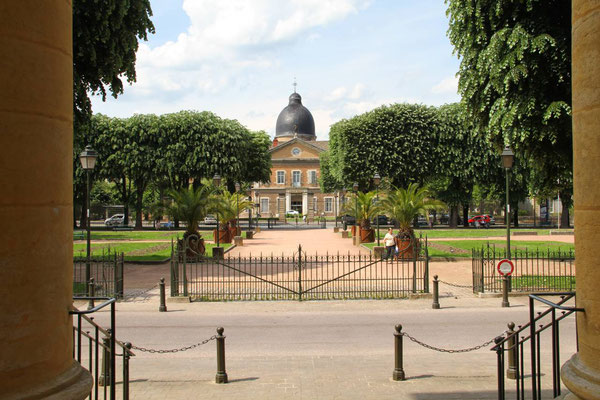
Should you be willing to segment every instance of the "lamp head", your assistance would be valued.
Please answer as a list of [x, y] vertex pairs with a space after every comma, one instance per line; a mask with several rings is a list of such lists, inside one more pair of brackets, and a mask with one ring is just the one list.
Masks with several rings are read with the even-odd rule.
[[95, 164], [98, 157], [98, 153], [89, 145], [87, 145], [84, 150], [80, 153], [79, 157], [81, 165], [84, 170], [92, 170], [95, 168]]

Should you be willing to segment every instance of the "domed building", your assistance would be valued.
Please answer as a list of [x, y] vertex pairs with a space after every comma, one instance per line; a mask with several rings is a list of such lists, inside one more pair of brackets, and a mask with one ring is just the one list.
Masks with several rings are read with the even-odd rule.
[[320, 175], [320, 162], [319, 155], [328, 149], [328, 141], [318, 141], [316, 136], [314, 119], [310, 111], [303, 105], [301, 96], [294, 91], [289, 97], [289, 103], [280, 113], [276, 122], [276, 133], [270, 150], [272, 161], [271, 179], [269, 183], [255, 183], [254, 188], [254, 196], [255, 202], [258, 206], [261, 217], [277, 217], [283, 220], [287, 211], [297, 211], [301, 216], [306, 215], [309, 221], [320, 215], [334, 216], [339, 209], [338, 198], [333, 194], [322, 193], [318, 182]]

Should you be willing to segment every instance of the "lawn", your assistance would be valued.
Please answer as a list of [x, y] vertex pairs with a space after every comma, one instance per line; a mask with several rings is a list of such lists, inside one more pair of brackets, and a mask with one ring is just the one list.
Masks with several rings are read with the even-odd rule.
[[[505, 248], [506, 244], [504, 240], [455, 240], [451, 241], [430, 241], [428, 251], [430, 257], [442, 257], [465, 258], [470, 258], [472, 254], [472, 249], [480, 249], [488, 245], [494, 246], [501, 251]], [[538, 241], [517, 241], [511, 240], [511, 251], [519, 250], [538, 251], [543, 252], [560, 250], [566, 252], [570, 250], [574, 250], [574, 245], [562, 242]], [[377, 243], [366, 243], [363, 244], [371, 250]]]
[[[458, 238], [463, 237], [467, 238], [490, 237], [506, 237], [506, 230], [501, 228], [493, 229], [460, 228], [458, 229], [415, 229], [416, 236], [421, 235], [426, 236], [429, 238]], [[519, 229], [516, 231], [525, 232], [537, 232], [538, 235], [549, 235], [549, 229]], [[387, 228], [380, 228], [380, 237], [383, 238], [387, 232]], [[565, 232], [572, 232], [572, 229], [568, 230], [565, 229]], [[515, 231], [514, 227], [511, 232], [512, 233], [516, 232]], [[394, 233], [398, 232], [395, 228]]]
[[[92, 243], [92, 255], [96, 254], [100, 255], [110, 250], [112, 252], [124, 253], [124, 257], [125, 261], [161, 261], [170, 258], [171, 254], [171, 243], [151, 242], [140, 243], [131, 242], [127, 243], [102, 243], [96, 244]], [[86, 244], [79, 244], [74, 244], [73, 253], [75, 257], [85, 257], [86, 253]], [[215, 244], [211, 243], [206, 243], [206, 254], [211, 256]], [[226, 250], [233, 245], [230, 244], [220, 244]]]
[[569, 276], [547, 276], [528, 275], [524, 276], [514, 276], [511, 280], [512, 287], [517, 290], [520, 289], [529, 289], [533, 290], [550, 289], [558, 291], [565, 290], [574, 290], [576, 285], [576, 278]]
[[[175, 230], [171, 231], [91, 231], [91, 240], [150, 240], [171, 240], [171, 238], [175, 239], [178, 237], [182, 237], [184, 232], [183, 230]], [[74, 240], [85, 240], [87, 236], [85, 231], [74, 231]], [[212, 240], [212, 232], [206, 231], [201, 231], [200, 234], [206, 240]]]

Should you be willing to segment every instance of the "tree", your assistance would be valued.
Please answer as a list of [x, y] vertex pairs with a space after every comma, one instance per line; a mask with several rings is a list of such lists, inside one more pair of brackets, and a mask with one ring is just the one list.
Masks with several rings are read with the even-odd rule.
[[446, 0], [450, 23], [448, 35], [461, 61], [459, 72], [459, 89], [470, 116], [480, 129], [496, 146], [499, 152], [505, 144], [510, 144], [518, 157], [534, 161], [530, 164], [543, 175], [562, 178], [559, 183], [557, 179], [542, 179], [537, 182], [546, 186], [543, 190], [555, 192], [560, 189], [565, 193], [561, 197], [567, 210], [572, 201], [572, 139], [571, 102], [571, 5], [569, 1], [555, 0], [524, 0], [520, 2], [496, 0]]
[[371, 179], [376, 172], [396, 186], [406, 186], [412, 182], [422, 183], [432, 172], [434, 168], [435, 133], [439, 123], [435, 108], [422, 105], [404, 104], [395, 104], [388, 106], [383, 106], [371, 111], [337, 123], [332, 125], [330, 133], [330, 172], [334, 181], [350, 184], [356, 180], [362, 188], [372, 188]]
[[75, 0], [73, 4], [73, 63], [74, 85], [74, 110], [76, 133], [80, 125], [85, 125], [91, 116], [91, 104], [89, 93], [98, 93], [105, 99], [108, 91], [115, 98], [123, 92], [122, 76], [130, 83], [136, 80], [135, 63], [139, 40], [147, 40], [147, 34], [155, 32], [151, 19], [152, 12], [149, 0], [113, 0], [109, 1], [87, 0]]
[[366, 192], [358, 191], [353, 197], [349, 198], [344, 207], [343, 211], [349, 215], [353, 216], [360, 225], [363, 230], [369, 230], [371, 227], [371, 218], [375, 217], [381, 210], [380, 206], [376, 201], [376, 191]]

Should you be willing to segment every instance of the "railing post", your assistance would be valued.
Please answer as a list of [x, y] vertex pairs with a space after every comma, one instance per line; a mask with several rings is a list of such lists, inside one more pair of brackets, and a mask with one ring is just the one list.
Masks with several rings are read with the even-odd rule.
[[[98, 380], [98, 386], [108, 386], [111, 384], [110, 379], [110, 345], [111, 347], [110, 341], [110, 337], [106, 336], [102, 338], [103, 345], [102, 360], [102, 370], [100, 376]], [[111, 333], [110, 328], [108, 331], [110, 335]]]
[[498, 388], [498, 400], [505, 400], [505, 394], [504, 371], [504, 345], [500, 344], [504, 338], [500, 336], [493, 339], [496, 345], [497, 361]]
[[215, 381], [217, 384], [221, 384], [228, 383], [228, 377], [226, 372], [225, 359], [225, 340], [226, 336], [223, 335], [224, 329], [222, 326], [217, 329], [216, 341], [217, 351], [217, 371]]
[[90, 310], [94, 308], [95, 307], [95, 303], [94, 302], [93, 297], [95, 297], [95, 284], [94, 279], [92, 276], [89, 280], [88, 285], [88, 294], [87, 292], [88, 297], [90, 297], [88, 304], [88, 308], [86, 309]]
[[433, 286], [433, 299], [432, 308], [435, 309], [440, 309], [439, 296], [439, 284], [438, 275], [434, 275]]
[[510, 307], [510, 304], [508, 298], [508, 279], [506, 275], [504, 275], [502, 281], [502, 307]]
[[416, 293], [417, 291], [417, 277], [416, 279], [417, 271], [417, 253], [416, 238], [412, 238], [411, 241], [412, 250], [413, 256], [413, 267], [412, 288], [412, 293]]
[[514, 329], [515, 325], [513, 321], [507, 324], [508, 328], [507, 334], [508, 342], [508, 366], [506, 374], [508, 379], [517, 379], [517, 371], [516, 367], [517, 357], [516, 358], [517, 350], [517, 346], [516, 337]]
[[401, 381], [405, 380], [405, 373], [403, 369], [403, 340], [402, 325], [399, 324], [395, 326], [394, 338], [395, 336], [395, 345], [394, 349], [395, 357], [395, 367], [393, 373], [393, 380], [397, 381]]
[[302, 249], [301, 245], [299, 245], [298, 250], [298, 289], [299, 287], [298, 294], [298, 300], [302, 302]]
[[165, 312], [167, 311], [165, 295], [165, 280], [164, 278], [160, 278], [159, 286], [160, 292], [160, 299], [159, 312]]
[[123, 400], [129, 400], [129, 370], [130, 350], [133, 345], [129, 342], [125, 342], [123, 352]]

